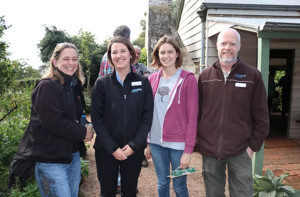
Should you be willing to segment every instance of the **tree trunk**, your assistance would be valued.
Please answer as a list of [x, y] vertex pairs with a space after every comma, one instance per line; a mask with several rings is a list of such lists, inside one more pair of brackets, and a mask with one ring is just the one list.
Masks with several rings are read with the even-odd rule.
[[152, 58], [151, 54], [155, 45], [160, 38], [165, 35], [170, 35], [174, 36], [179, 43], [181, 51], [183, 58], [183, 63], [182, 67], [191, 72], [198, 74], [200, 69], [192, 60], [190, 55], [183, 43], [179, 34], [175, 26], [175, 24], [171, 17], [171, 0], [149, 0], [149, 6], [147, 26], [146, 37], [146, 42], [148, 65], [152, 62]]

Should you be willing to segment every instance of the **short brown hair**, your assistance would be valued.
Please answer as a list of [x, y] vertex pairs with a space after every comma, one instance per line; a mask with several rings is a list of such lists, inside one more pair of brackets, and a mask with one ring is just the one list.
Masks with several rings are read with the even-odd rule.
[[178, 56], [175, 63], [175, 67], [178, 68], [182, 66], [183, 59], [182, 56], [180, 48], [178, 43], [175, 38], [169, 35], [164, 35], [163, 37], [159, 39], [159, 40], [155, 46], [154, 51], [153, 49], [152, 56], [153, 60], [151, 64], [152, 67], [156, 67], [160, 68], [163, 66], [159, 59], [159, 49], [163, 44], [168, 43], [172, 45], [175, 49], [178, 54]]
[[114, 37], [110, 42], [108, 46], [107, 53], [107, 58], [110, 64], [114, 67], [115, 67], [115, 66], [112, 61], [111, 54], [111, 49], [113, 44], [116, 43], [121, 43], [125, 45], [128, 49], [132, 57], [130, 60], [130, 64], [131, 66], [136, 58], [136, 55], [134, 47], [132, 45], [129, 40], [123, 37]]

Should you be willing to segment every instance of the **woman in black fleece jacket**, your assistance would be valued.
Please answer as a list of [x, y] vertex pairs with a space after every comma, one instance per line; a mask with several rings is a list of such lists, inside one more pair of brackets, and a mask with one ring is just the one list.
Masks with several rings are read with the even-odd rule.
[[82, 109], [79, 100], [82, 100], [83, 95], [78, 94], [83, 80], [80, 73], [79, 56], [77, 48], [73, 44], [67, 43], [61, 43], [56, 46], [50, 60], [50, 67], [48, 72], [42, 79], [33, 91], [31, 96], [32, 100], [31, 121], [20, 144], [15, 158], [35, 161], [35, 176], [40, 190], [41, 196], [74, 197], [78, 195], [81, 171], [79, 151], [80, 144], [85, 140], [91, 140], [93, 137], [92, 127], [79, 124], [76, 114]]
[[134, 48], [128, 40], [120, 37], [115, 37], [109, 44], [107, 53], [109, 61], [114, 68], [114, 72], [101, 77], [97, 80], [93, 89], [92, 98], [91, 118], [97, 135], [94, 146], [98, 177], [101, 187], [101, 196], [108, 197], [116, 196], [117, 180], [119, 168], [121, 176], [121, 188], [122, 196], [136, 196], [136, 190], [138, 178], [141, 169], [144, 152], [146, 145], [146, 139], [152, 123], [153, 109], [153, 98], [151, 86], [147, 78], [139, 75], [132, 70], [131, 65], [136, 56]]

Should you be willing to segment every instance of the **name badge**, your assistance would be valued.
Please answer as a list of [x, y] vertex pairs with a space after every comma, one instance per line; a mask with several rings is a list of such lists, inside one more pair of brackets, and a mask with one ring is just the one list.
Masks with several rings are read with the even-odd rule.
[[235, 83], [235, 87], [239, 87], [246, 88], [246, 83]]
[[142, 85], [142, 82], [140, 81], [134, 81], [136, 82], [131, 82], [131, 85], [134, 86], [138, 86]]

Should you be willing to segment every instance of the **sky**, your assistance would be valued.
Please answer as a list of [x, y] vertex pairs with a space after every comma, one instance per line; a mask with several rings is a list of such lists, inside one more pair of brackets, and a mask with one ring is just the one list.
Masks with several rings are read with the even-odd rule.
[[56, 26], [58, 30], [65, 30], [70, 36], [77, 35], [80, 30], [90, 32], [95, 35], [97, 44], [102, 44], [104, 40], [111, 36], [116, 27], [122, 25], [127, 25], [131, 30], [131, 41], [135, 40], [142, 31], [140, 21], [145, 18], [144, 13], [148, 11], [148, 0], [61, 0], [0, 0], [0, 16], [4, 16], [5, 24], [11, 26], [5, 33], [2, 39], [10, 44], [8, 50], [11, 53], [10, 60], [24, 60], [34, 68], [38, 68], [42, 63], [39, 56], [39, 52], [37, 45], [45, 34], [45, 24], [47, 27]]

